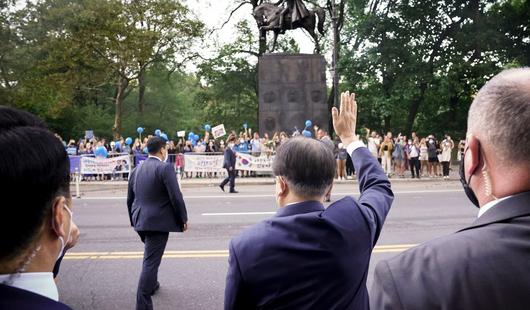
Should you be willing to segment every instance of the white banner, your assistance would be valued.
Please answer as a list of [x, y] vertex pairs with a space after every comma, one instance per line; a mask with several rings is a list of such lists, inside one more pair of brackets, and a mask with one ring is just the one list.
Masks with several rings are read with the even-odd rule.
[[129, 173], [131, 169], [131, 165], [130, 158], [127, 154], [123, 156], [115, 157], [114, 158], [82, 157], [80, 165], [81, 167], [81, 174], [111, 174], [115, 173], [119, 174], [124, 173]]
[[236, 170], [258, 171], [267, 172], [272, 172], [272, 164], [275, 156], [268, 156], [264, 154], [260, 156], [253, 156], [249, 154], [237, 153], [236, 164]]
[[184, 172], [219, 172], [221, 173], [226, 171], [223, 168], [224, 156], [220, 155], [210, 155], [212, 156], [204, 155], [189, 155], [185, 154], [184, 157]]

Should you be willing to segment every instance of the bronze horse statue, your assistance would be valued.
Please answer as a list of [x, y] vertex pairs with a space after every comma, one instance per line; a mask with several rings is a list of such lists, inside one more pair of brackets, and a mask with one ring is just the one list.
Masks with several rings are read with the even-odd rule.
[[[291, 23], [290, 16], [286, 16], [282, 28], [280, 28], [280, 16], [282, 12], [282, 8], [269, 3], [265, 3], [256, 7], [253, 13], [253, 15], [261, 31], [274, 31], [274, 41], [271, 53], [276, 49], [278, 35], [285, 33], [286, 30], [292, 30], [300, 28], [305, 29], [312, 37], [315, 43], [315, 49], [316, 53], [320, 53], [320, 45], [318, 36], [315, 31], [316, 25], [321, 36], [325, 33], [324, 28], [324, 24], [326, 16], [324, 9], [320, 8], [314, 10], [310, 10], [308, 16], [295, 23]], [[318, 18], [318, 27], [317, 24], [317, 16]]]

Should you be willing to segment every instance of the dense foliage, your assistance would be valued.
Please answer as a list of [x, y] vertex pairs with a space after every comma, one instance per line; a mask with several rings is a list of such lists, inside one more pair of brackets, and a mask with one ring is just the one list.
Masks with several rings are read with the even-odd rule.
[[[215, 48], [214, 55], [203, 55], [200, 51], [216, 46], [201, 40], [210, 30], [188, 9], [183, 1], [165, 0], [45, 0], [28, 2], [23, 7], [9, 0], [0, 1], [0, 103], [20, 107], [42, 116], [58, 132], [66, 138], [82, 136], [85, 130], [93, 129], [98, 136], [134, 136], [136, 126], [143, 126], [149, 132], [159, 127], [174, 137], [177, 130], [199, 130], [205, 122], [213, 125], [224, 123], [228, 129], [239, 130], [246, 121], [252, 129], [257, 127], [257, 95], [256, 64], [263, 47], [256, 24], [246, 21], [235, 21], [237, 32], [233, 42]], [[360, 126], [373, 129], [407, 133], [414, 129], [421, 134], [447, 132], [461, 137], [465, 131], [467, 111], [474, 95], [487, 79], [506, 67], [530, 65], [530, 2], [522, 0], [450, 0], [431, 1], [409, 0], [336, 0], [339, 14], [339, 57], [340, 89], [356, 90], [360, 106]], [[281, 37], [279, 52], [298, 52], [299, 48], [289, 34]], [[234, 1], [234, 8], [250, 12], [260, 1]], [[328, 19], [328, 36], [323, 42], [323, 50], [329, 56], [332, 31]], [[328, 7], [328, 0], [311, 0], [307, 4]]]

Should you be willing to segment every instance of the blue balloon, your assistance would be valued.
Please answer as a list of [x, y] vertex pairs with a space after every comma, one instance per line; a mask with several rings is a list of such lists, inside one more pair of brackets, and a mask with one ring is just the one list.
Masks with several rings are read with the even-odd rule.
[[243, 124], [244, 129], [247, 129], [248, 128], [248, 124], [246, 123]]
[[117, 150], [121, 150], [121, 144], [119, 141], [115, 143], [115, 149]]
[[310, 131], [306, 130], [305, 129], [302, 133], [304, 136], [309, 138], [313, 136], [312, 135]]
[[162, 133], [160, 129], [156, 129], [155, 131], [155, 135], [159, 137], [160, 137]]
[[194, 135], [194, 133], [193, 132], [189, 132], [188, 137], [191, 141], [193, 137]]
[[209, 124], [206, 124], [205, 127], [205, 131], [210, 131], [211, 127]]
[[193, 136], [193, 140], [198, 141], [200, 137], [198, 137], [200, 136], [196, 134]]
[[140, 134], [142, 134], [144, 132], [144, 128], [140, 127], [137, 128], [137, 133]]
[[167, 142], [169, 140], [167, 134], [163, 133], [159, 136], [162, 138], [166, 140]]
[[191, 142], [193, 146], [196, 146], [197, 145], [197, 141], [196, 140], [192, 140]]
[[143, 150], [144, 153], [148, 153], [148, 149], [146, 146]]
[[312, 125], [312, 121], [310, 120], [306, 120], [305, 124], [306, 128], [309, 127], [313, 126]]
[[128, 137], [125, 141], [125, 142], [127, 145], [131, 145], [133, 142], [132, 138], [130, 137]]
[[95, 150], [94, 155], [95, 153], [96, 157], [102, 157], [106, 158], [108, 154], [108, 153], [107, 149], [103, 146], [98, 146]]

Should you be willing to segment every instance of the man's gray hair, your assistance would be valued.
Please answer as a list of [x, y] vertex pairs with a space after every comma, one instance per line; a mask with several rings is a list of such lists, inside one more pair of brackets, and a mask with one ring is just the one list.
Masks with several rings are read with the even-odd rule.
[[519, 68], [506, 70], [495, 76], [482, 87], [470, 107], [468, 118], [468, 132], [477, 135], [482, 144], [487, 144], [504, 164], [514, 165], [521, 164], [526, 165], [530, 164], [530, 68]]

